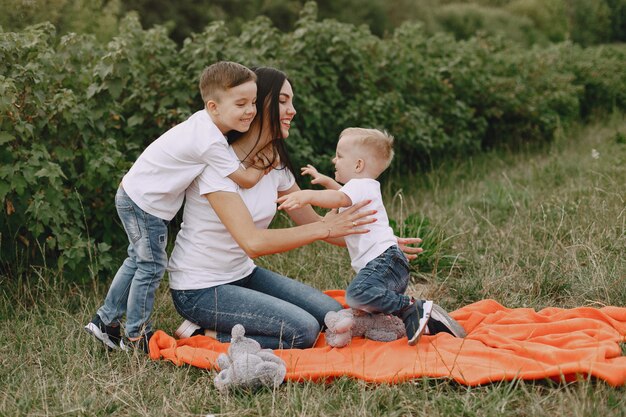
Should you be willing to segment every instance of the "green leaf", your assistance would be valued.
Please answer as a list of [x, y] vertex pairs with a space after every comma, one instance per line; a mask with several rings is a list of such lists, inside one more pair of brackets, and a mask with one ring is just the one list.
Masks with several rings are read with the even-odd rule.
[[26, 188], [27, 184], [23, 176], [14, 176], [11, 183], [15, 191], [18, 196], [22, 196], [23, 195]]
[[62, 178], [66, 178], [60, 166], [51, 162], [47, 167], [42, 168], [35, 173], [35, 176], [39, 178], [46, 177], [52, 179], [61, 177]]
[[0, 131], [0, 145], [13, 141], [15, 138], [13, 135], [8, 132], [4, 131]]
[[89, 99], [93, 97], [94, 95], [100, 91], [100, 86], [96, 84], [91, 84], [87, 89], [87, 98]]
[[142, 122], [143, 124], [144, 118], [143, 116], [139, 114], [135, 114], [128, 119], [127, 124], [130, 128], [131, 127], [141, 124]]
[[9, 183], [5, 181], [1, 181], [3, 182], [0, 182], [0, 201], [3, 201], [7, 194], [9, 193], [10, 189]]
[[115, 79], [113, 80], [107, 80], [106, 83], [108, 89], [111, 95], [114, 99], [116, 99], [120, 96], [124, 86], [122, 80], [120, 79]]

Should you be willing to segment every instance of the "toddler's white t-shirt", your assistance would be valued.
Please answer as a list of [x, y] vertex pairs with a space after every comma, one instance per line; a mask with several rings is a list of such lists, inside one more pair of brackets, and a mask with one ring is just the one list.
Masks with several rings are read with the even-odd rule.
[[[362, 178], [364, 179], [353, 179], [349, 181], [339, 190], [347, 195], [351, 200], [353, 205], [365, 200], [371, 200], [371, 203], [360, 210], [375, 210], [378, 212], [373, 216], [377, 218], [376, 222], [363, 226], [371, 231], [367, 232], [369, 233], [349, 235], [344, 238], [351, 258], [351, 264], [354, 270], [358, 273], [368, 262], [377, 257], [390, 247], [397, 244], [397, 240], [392, 229], [389, 225], [387, 213], [384, 206], [380, 189], [380, 183], [373, 179]], [[340, 208], [340, 212], [348, 208]]]

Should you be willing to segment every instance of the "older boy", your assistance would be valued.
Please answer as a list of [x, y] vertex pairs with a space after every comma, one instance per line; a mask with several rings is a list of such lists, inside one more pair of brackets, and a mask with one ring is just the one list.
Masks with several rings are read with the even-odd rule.
[[[112, 349], [124, 349], [128, 345], [148, 352], [148, 342], [152, 334], [149, 320], [153, 307], [155, 293], [164, 274], [167, 263], [167, 225], [182, 205], [185, 190], [207, 165], [212, 165], [223, 177], [227, 176], [243, 188], [251, 188], [264, 174], [263, 170], [243, 168], [229, 152], [225, 134], [232, 130], [243, 132], [247, 131], [256, 114], [256, 98], [257, 90], [255, 73], [242, 65], [231, 62], [218, 62], [206, 68], [201, 75], [199, 88], [206, 107], [166, 132], [146, 148], [123, 178], [115, 198], [117, 211], [129, 239], [128, 256], [115, 275], [103, 304], [85, 329], [106, 346]], [[122, 339], [119, 320], [126, 314], [126, 344]]]
[[405, 325], [409, 344], [413, 346], [426, 331], [430, 334], [446, 332], [458, 337], [465, 337], [465, 331], [444, 309], [429, 300], [416, 300], [404, 294], [409, 282], [409, 263], [397, 244], [397, 240], [390, 226], [380, 191], [380, 184], [376, 179], [390, 164], [393, 157], [393, 137], [384, 132], [374, 129], [348, 128], [341, 133], [333, 160], [336, 181], [327, 176], [319, 174], [315, 168], [310, 165], [302, 169], [302, 173], [313, 177], [312, 183], [324, 186], [327, 190], [304, 190], [292, 193], [278, 199], [279, 209], [291, 210], [310, 204], [325, 208], [345, 208], [364, 200], [372, 201], [367, 207], [376, 211], [377, 221], [368, 226], [370, 233], [346, 236], [345, 240], [351, 259], [351, 265], [357, 274], [346, 290], [346, 300], [350, 307], [372, 313], [394, 314], [402, 318]]

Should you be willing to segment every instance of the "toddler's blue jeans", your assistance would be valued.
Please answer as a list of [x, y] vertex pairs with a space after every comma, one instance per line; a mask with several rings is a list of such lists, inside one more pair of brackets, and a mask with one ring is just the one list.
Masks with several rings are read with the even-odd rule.
[[411, 298], [403, 293], [407, 290], [409, 279], [409, 267], [408, 260], [398, 247], [394, 244], [379, 256], [367, 263], [365, 267], [360, 270], [349, 285], [346, 292], [346, 302], [350, 307], [372, 313], [400, 314], [402, 310], [410, 304]]

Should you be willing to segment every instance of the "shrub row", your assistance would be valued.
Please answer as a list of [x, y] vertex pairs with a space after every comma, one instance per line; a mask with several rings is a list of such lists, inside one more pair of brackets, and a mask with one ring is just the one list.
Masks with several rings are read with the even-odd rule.
[[556, 128], [598, 112], [626, 108], [626, 59], [623, 49], [599, 47], [585, 49], [566, 43], [528, 50], [488, 35], [458, 42], [450, 35], [427, 36], [419, 24], [404, 24], [388, 39], [377, 38], [367, 29], [330, 20], [317, 21], [314, 3], [309, 3], [292, 33], [281, 33], [264, 17], [249, 23], [240, 35], [230, 35], [222, 22], [213, 23], [201, 33], [194, 34], [179, 48], [161, 26], [144, 31], [133, 14], [123, 20], [119, 36], [105, 45], [86, 35], [57, 35], [51, 23], [32, 26], [19, 33], [0, 31], [0, 198], [2, 202], [0, 258], [6, 274], [36, 262], [54, 262], [77, 279], [111, 271], [113, 254], [125, 247], [125, 238], [118, 225], [112, 200], [121, 177], [144, 148], [164, 131], [184, 119], [202, 105], [197, 90], [197, 78], [203, 67], [217, 60], [233, 60], [249, 65], [271, 65], [287, 71], [294, 85], [298, 114], [288, 144], [297, 165], [311, 162], [326, 170], [340, 130], [353, 125], [385, 128], [397, 138], [397, 156], [392, 169], [399, 173], [419, 169], [432, 158], [453, 157], [492, 146], [551, 140]]

